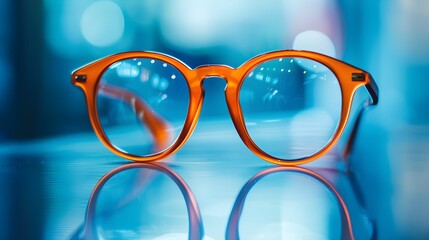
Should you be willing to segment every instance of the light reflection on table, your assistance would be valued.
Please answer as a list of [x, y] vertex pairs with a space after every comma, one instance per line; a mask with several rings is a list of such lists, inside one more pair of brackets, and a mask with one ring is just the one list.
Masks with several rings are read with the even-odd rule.
[[[227, 228], [231, 214], [238, 211], [234, 204], [248, 181], [266, 171], [274, 171], [253, 185], [247, 195], [237, 230], [231, 231], [239, 234], [241, 239], [294, 239], [298, 238], [339, 239], [348, 229], [339, 199], [343, 199], [349, 213], [355, 239], [370, 239], [375, 227], [359, 200], [360, 191], [351, 176], [333, 154], [293, 171], [277, 167], [258, 158], [247, 149], [235, 133], [232, 126], [223, 123], [222, 127], [214, 127], [215, 123], [206, 122], [192, 136], [182, 149], [171, 158], [152, 165], [135, 165], [108, 152], [93, 135], [80, 135], [17, 145], [11, 145], [1, 148], [3, 174], [1, 184], [2, 190], [12, 194], [0, 204], [10, 209], [0, 220], [5, 228], [2, 233], [5, 239], [60, 239], [77, 238], [92, 239], [96, 237], [123, 239], [188, 239], [188, 232], [198, 240], [204, 228], [204, 239], [226, 239]], [[104, 176], [112, 176], [103, 184], [96, 185]], [[97, 230], [88, 235], [81, 232], [85, 228]], [[85, 211], [95, 206], [89, 218], [85, 216]], [[28, 231], [19, 231], [18, 227], [25, 223]], [[97, 198], [90, 197], [97, 185]], [[146, 166], [159, 166], [149, 171]], [[16, 227], [7, 229], [7, 223]], [[185, 199], [196, 199], [190, 203]], [[190, 222], [189, 216], [195, 216]], [[92, 202], [87, 209], [90, 198]]]

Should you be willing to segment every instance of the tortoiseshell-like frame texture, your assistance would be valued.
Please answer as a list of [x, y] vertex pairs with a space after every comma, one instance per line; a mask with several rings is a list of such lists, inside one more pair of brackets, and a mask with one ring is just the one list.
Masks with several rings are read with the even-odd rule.
[[[206, 77], [217, 77], [224, 78], [227, 83], [225, 94], [227, 104], [232, 120], [239, 135], [247, 147], [259, 157], [269, 162], [280, 165], [298, 165], [310, 162], [320, 157], [331, 149], [339, 139], [344, 130], [350, 114], [354, 94], [359, 87], [364, 86], [368, 91], [372, 99], [371, 105], [376, 105], [378, 101], [378, 87], [370, 74], [365, 71], [334, 58], [315, 52], [291, 50], [282, 50], [263, 54], [253, 58], [237, 68], [221, 65], [203, 65], [192, 69], [178, 59], [164, 54], [153, 52], [126, 52], [109, 56], [91, 63], [77, 70], [72, 73], [72, 82], [84, 91], [91, 123], [97, 135], [105, 146], [114, 153], [124, 158], [139, 162], [154, 161], [166, 158], [176, 152], [187, 140], [196, 126], [203, 102], [204, 92], [202, 84]], [[318, 152], [310, 156], [298, 159], [280, 159], [266, 153], [253, 142], [246, 129], [242, 111], [240, 107], [239, 98], [241, 85], [250, 72], [258, 65], [264, 62], [280, 58], [303, 58], [312, 60], [323, 64], [333, 72], [338, 80], [342, 94], [342, 103], [341, 116], [335, 133], [328, 143]], [[101, 77], [110, 65], [116, 62], [136, 58], [145, 58], [163, 61], [177, 68], [184, 76], [188, 84], [190, 95], [190, 102], [187, 117], [181, 133], [172, 145], [160, 152], [149, 156], [137, 156], [122, 151], [111, 144], [104, 132], [100, 123], [96, 107], [97, 91]], [[155, 120], [146, 122], [155, 138], [162, 137]]]

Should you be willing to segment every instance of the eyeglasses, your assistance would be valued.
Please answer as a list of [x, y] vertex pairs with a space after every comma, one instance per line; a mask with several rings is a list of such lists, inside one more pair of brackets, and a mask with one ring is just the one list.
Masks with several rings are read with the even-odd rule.
[[228, 109], [237, 132], [247, 147], [259, 157], [269, 162], [281, 165], [296, 165], [313, 161], [329, 151], [338, 140], [344, 130], [349, 117], [354, 94], [360, 86], [365, 86], [372, 100], [371, 104], [376, 105], [378, 101], [378, 87], [369, 73], [336, 59], [315, 52], [284, 50], [259, 55], [235, 69], [224, 65], [205, 65], [192, 69], [178, 59], [164, 54], [152, 52], [131, 52], [121, 53], [103, 58], [72, 72], [72, 82], [84, 91], [91, 123], [100, 140], [115, 154], [134, 161], [154, 161], [168, 157], [178, 150], [190, 136], [197, 123], [204, 97], [203, 82], [206, 78], [215, 77], [224, 78], [226, 82], [225, 95]]

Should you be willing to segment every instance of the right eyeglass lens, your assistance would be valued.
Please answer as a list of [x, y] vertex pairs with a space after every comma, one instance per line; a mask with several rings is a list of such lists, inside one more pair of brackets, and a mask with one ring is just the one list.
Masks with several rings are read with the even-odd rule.
[[189, 90], [187, 82], [182, 73], [174, 66], [160, 60], [147, 58], [136, 58], [119, 61], [109, 66], [102, 75], [98, 84], [96, 99], [98, 116], [105, 135], [112, 144], [121, 151], [135, 156], [149, 156], [163, 151], [172, 145], [182, 131], [187, 116], [189, 104]]
[[256, 145], [269, 155], [282, 159], [295, 160], [313, 155], [322, 149], [328, 143], [335, 133], [341, 116], [342, 96], [339, 82], [334, 73], [324, 65], [316, 61], [304, 58], [291, 58], [287, 57], [273, 59], [262, 63], [251, 70], [244, 80], [240, 90], [239, 99], [247, 131]]

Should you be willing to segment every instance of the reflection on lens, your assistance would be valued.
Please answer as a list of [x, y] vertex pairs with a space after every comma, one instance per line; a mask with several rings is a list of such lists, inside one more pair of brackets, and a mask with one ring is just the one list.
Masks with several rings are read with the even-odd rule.
[[332, 71], [322, 64], [305, 58], [278, 58], [263, 63], [255, 67], [244, 80], [240, 92], [240, 103], [248, 133], [257, 146], [268, 154], [278, 158], [293, 160], [310, 156], [321, 150], [330, 140], [334, 134], [338, 125], [341, 114], [341, 104], [342, 100], [339, 82]]
[[98, 116], [104, 132], [109, 141], [117, 148], [122, 151], [133, 155], [144, 156], [155, 154], [167, 149], [178, 137], [183, 127], [187, 115], [189, 102], [189, 89], [183, 74], [173, 66], [157, 59], [137, 58], [119, 61], [113, 64], [102, 74], [97, 90], [97, 106]]

